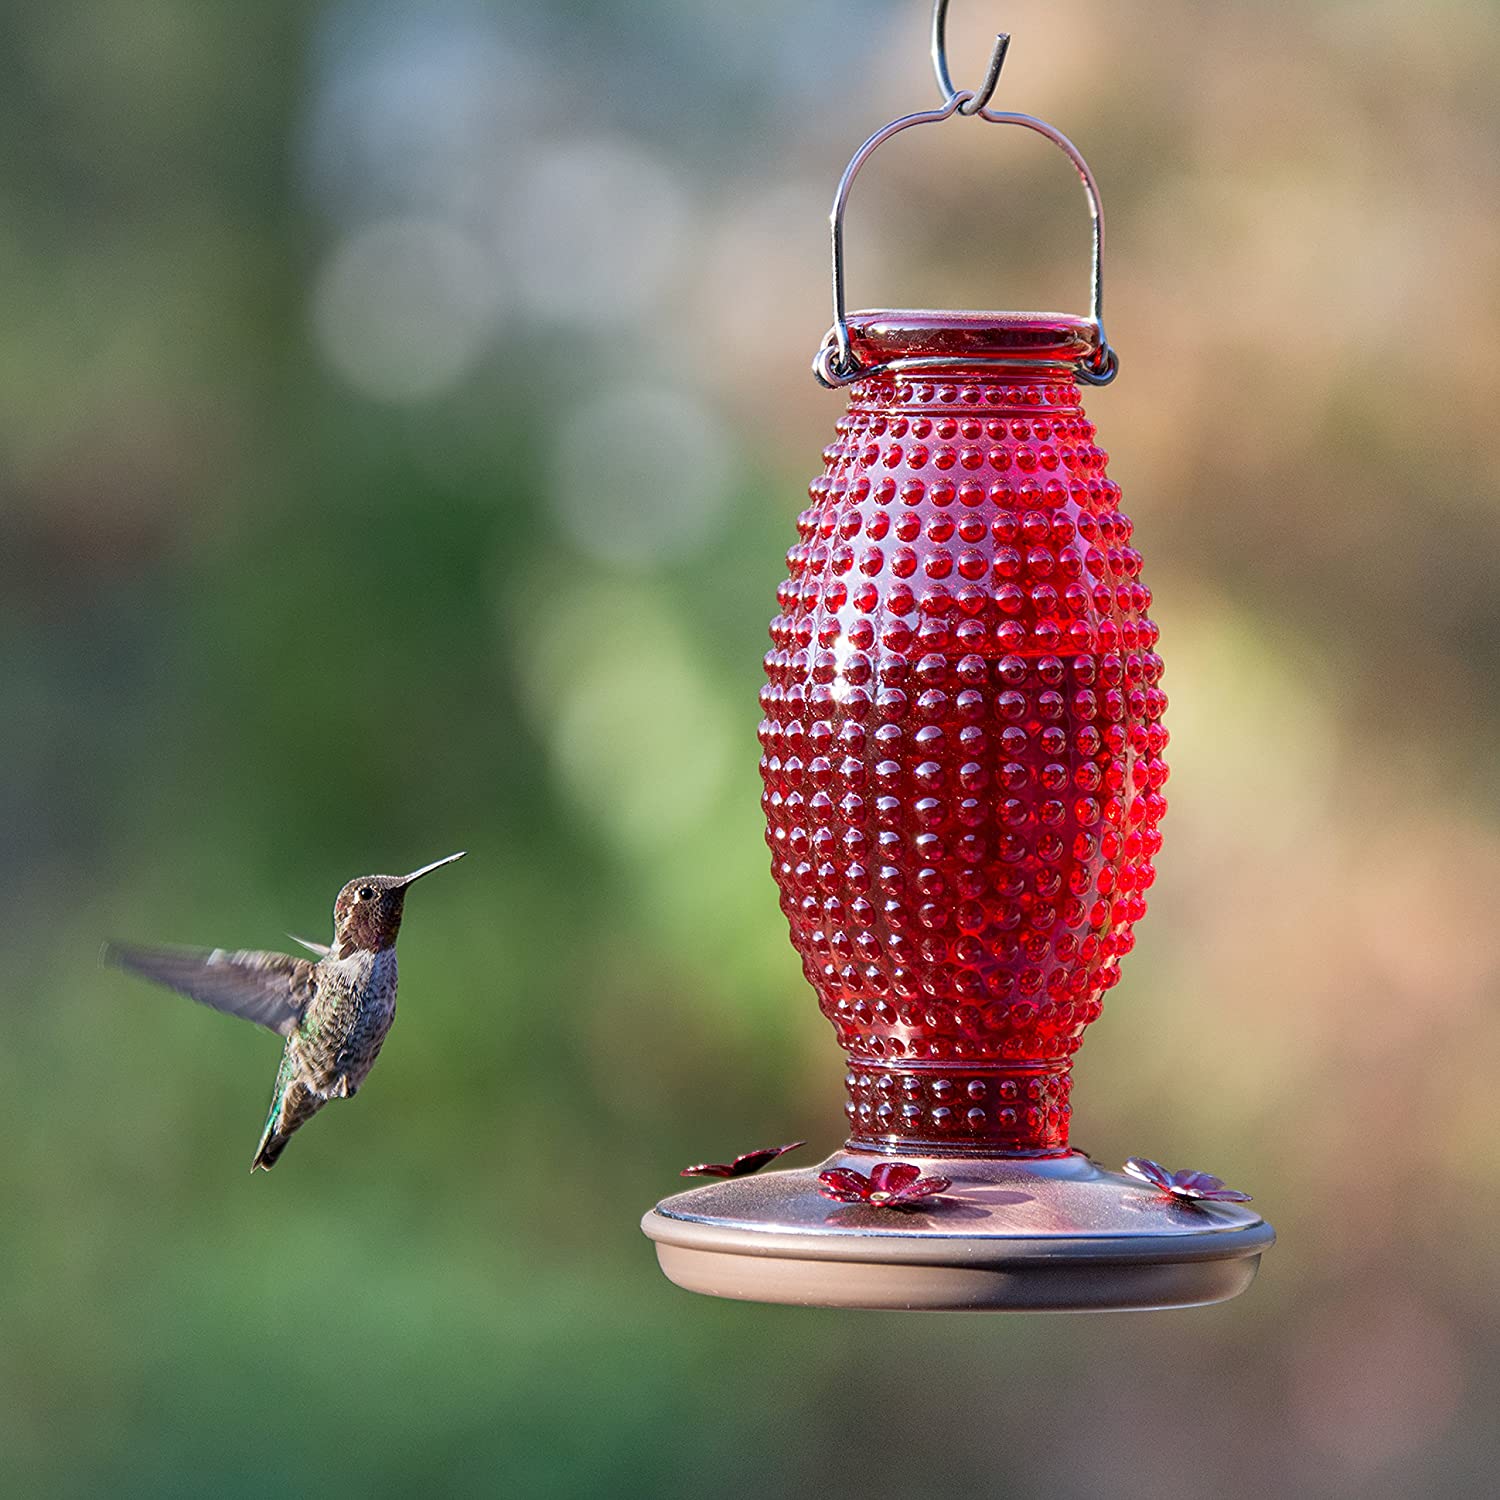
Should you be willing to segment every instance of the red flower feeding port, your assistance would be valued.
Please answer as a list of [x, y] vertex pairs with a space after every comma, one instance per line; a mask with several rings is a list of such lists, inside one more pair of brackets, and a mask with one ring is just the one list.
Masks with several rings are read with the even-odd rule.
[[1228, 1187], [1216, 1176], [1192, 1170], [1170, 1171], [1149, 1158], [1133, 1158], [1126, 1161], [1124, 1169], [1127, 1174], [1149, 1184], [1168, 1196], [1183, 1202], [1250, 1202], [1250, 1195]]
[[917, 1205], [946, 1191], [952, 1185], [948, 1178], [922, 1176], [920, 1167], [900, 1161], [881, 1161], [872, 1168], [868, 1177], [852, 1169], [838, 1168], [819, 1172], [820, 1195], [835, 1202], [866, 1205], [879, 1208], [901, 1209]]
[[[1045, 121], [989, 108], [1008, 45], [1000, 37], [980, 92], [953, 89], [943, 47], [947, 0], [937, 0], [933, 52], [944, 103], [877, 130], [852, 158], [833, 203], [834, 323], [813, 365], [825, 387], [850, 387], [850, 402], [801, 517], [772, 626], [761, 730], [767, 839], [792, 941], [847, 1059], [847, 1146], [816, 1167], [718, 1182], [665, 1199], [642, 1222], [669, 1277], [690, 1290], [756, 1300], [867, 1307], [1085, 1310], [1182, 1306], [1225, 1300], [1248, 1287], [1274, 1231], [1217, 1179], [1133, 1158], [1127, 1175], [1106, 1171], [1069, 1146], [1071, 1061], [1133, 945], [1161, 844], [1166, 704], [1141, 557], [1079, 388], [1107, 384], [1119, 368], [1101, 320], [1103, 224], [1096, 184], [1077, 148]], [[1095, 230], [1091, 314], [846, 311], [842, 221], [854, 178], [873, 152], [897, 132], [963, 115], [1037, 131], [1068, 155], [1086, 190]], [[870, 1213], [903, 1192], [920, 1213]]]
[[724, 1179], [739, 1178], [755, 1174], [781, 1156], [796, 1150], [807, 1144], [804, 1140], [775, 1147], [762, 1148], [741, 1154], [728, 1163], [703, 1163], [687, 1167], [681, 1171], [680, 1176], [705, 1177]]

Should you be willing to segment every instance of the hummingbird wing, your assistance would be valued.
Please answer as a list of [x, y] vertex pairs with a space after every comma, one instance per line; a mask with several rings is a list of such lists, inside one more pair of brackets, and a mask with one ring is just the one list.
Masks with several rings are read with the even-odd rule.
[[105, 960], [223, 1012], [245, 1018], [282, 1035], [288, 1035], [300, 1021], [317, 990], [317, 967], [309, 960], [275, 952], [151, 948], [109, 944], [104, 951]]
[[331, 952], [331, 948], [326, 945], [309, 940], [292, 933], [286, 935], [294, 942], [320, 958], [328, 956]]

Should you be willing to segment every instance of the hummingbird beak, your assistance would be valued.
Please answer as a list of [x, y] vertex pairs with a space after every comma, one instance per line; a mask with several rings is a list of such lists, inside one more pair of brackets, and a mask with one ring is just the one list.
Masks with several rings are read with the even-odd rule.
[[404, 888], [426, 875], [442, 867], [465, 857], [466, 851], [461, 851], [420, 868], [404, 877], [400, 885]]

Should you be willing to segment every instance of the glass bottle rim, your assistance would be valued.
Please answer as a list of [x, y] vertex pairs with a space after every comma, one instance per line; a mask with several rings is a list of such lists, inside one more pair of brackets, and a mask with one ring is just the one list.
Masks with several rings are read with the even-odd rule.
[[851, 347], [862, 366], [875, 367], [906, 359], [952, 359], [956, 366], [968, 359], [1001, 362], [1013, 357], [1018, 362], [1070, 365], [1095, 357], [1102, 344], [1099, 326], [1088, 318], [1054, 312], [898, 310], [853, 311], [848, 318]]

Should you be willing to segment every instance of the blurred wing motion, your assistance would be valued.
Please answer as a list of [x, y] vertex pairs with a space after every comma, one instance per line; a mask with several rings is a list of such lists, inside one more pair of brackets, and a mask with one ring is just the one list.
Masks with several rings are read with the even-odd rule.
[[329, 956], [331, 949], [328, 945], [315, 942], [291, 933], [286, 934], [292, 941], [321, 958]]
[[273, 952], [144, 948], [110, 944], [104, 949], [104, 960], [226, 1013], [244, 1018], [287, 1036], [301, 1019], [315, 993], [317, 982], [315, 965], [309, 960]]

